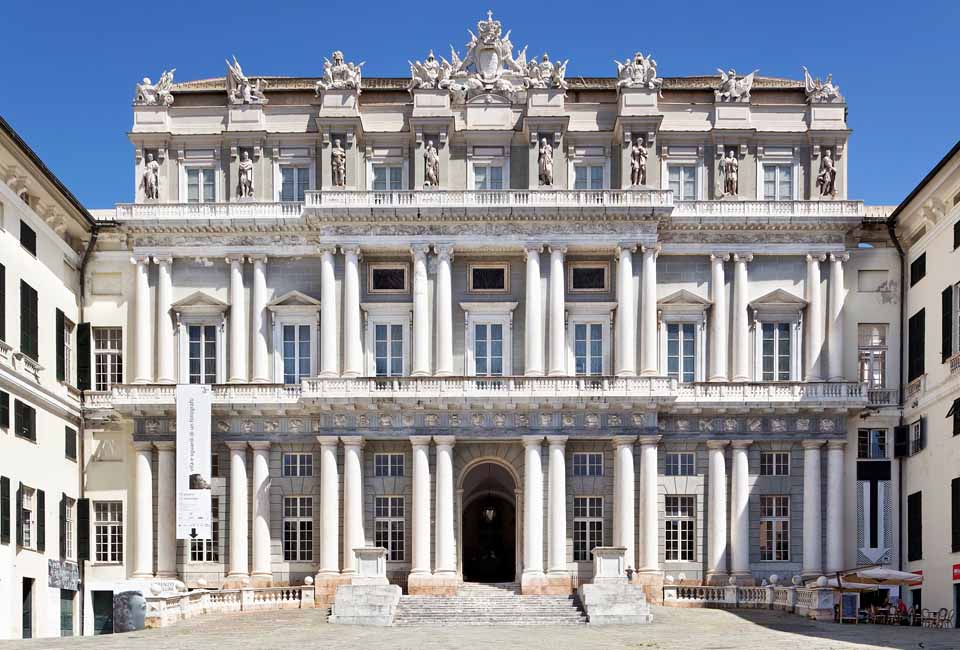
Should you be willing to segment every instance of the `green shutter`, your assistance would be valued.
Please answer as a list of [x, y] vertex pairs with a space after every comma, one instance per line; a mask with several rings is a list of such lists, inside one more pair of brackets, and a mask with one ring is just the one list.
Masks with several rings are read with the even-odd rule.
[[61, 559], [66, 559], [67, 554], [66, 549], [66, 523], [67, 497], [65, 493], [62, 493], [59, 505], [59, 554]]
[[46, 522], [45, 497], [44, 490], [36, 490], [37, 502], [36, 508], [37, 528], [36, 549], [40, 552], [45, 552]]
[[10, 426], [10, 394], [4, 391], [0, 391], [0, 427], [7, 428]]
[[9, 544], [10, 540], [10, 479], [5, 476], [0, 477], [0, 543], [5, 544]]
[[0, 340], [6, 340], [6, 308], [6, 289], [5, 266], [0, 263]]
[[77, 561], [90, 560], [90, 519], [89, 510], [90, 506], [89, 499], [83, 498], [77, 500], [76, 534], [77, 544]]
[[81, 390], [91, 390], [91, 328], [89, 323], [80, 323], [77, 327], [77, 361], [76, 365], [77, 369], [77, 388]]
[[941, 352], [942, 362], [946, 362], [953, 354], [953, 341], [952, 337], [953, 331], [953, 287], [949, 286], [941, 292]]
[[15, 514], [16, 530], [16, 540], [17, 546], [22, 546], [24, 541], [22, 516], [23, 506], [23, 488], [22, 483], [19, 483], [16, 493], [16, 510]]
[[960, 478], [954, 478], [951, 482], [951, 514], [952, 542], [952, 552], [956, 553], [960, 551]]
[[66, 365], [65, 352], [65, 319], [64, 314], [60, 309], [56, 309], [55, 314], [56, 369], [56, 377], [58, 381], [65, 381], [65, 369]]

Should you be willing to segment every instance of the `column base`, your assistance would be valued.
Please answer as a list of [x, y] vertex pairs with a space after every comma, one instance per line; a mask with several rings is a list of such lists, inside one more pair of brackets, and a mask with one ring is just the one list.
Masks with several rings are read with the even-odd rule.
[[710, 382], [727, 382], [728, 378], [726, 376], [722, 375], [714, 375], [716, 376], [712, 376], [707, 380]]
[[412, 573], [408, 575], [407, 592], [410, 595], [445, 596], [453, 596], [457, 594], [460, 583], [459, 577], [454, 573], [435, 574], [425, 573]]
[[254, 572], [250, 577], [250, 586], [258, 588], [261, 587], [269, 587], [273, 586], [273, 577], [272, 573], [260, 572]]
[[531, 371], [526, 371], [524, 374], [525, 377], [540, 377], [544, 376], [544, 372], [541, 370], [529, 370]]
[[664, 573], [658, 569], [639, 569], [633, 573], [633, 575], [629, 583], [643, 588], [647, 601], [661, 603], [663, 598]]
[[757, 583], [753, 575], [748, 572], [738, 571], [736, 572], [731, 572], [728, 579], [728, 585], [731, 578], [735, 581], [736, 586], [755, 586]]
[[270, 379], [260, 377], [256, 377], [251, 380], [251, 383], [256, 384], [262, 384], [271, 383]]
[[569, 574], [558, 574], [526, 573], [521, 576], [521, 594], [526, 595], [568, 595], [572, 593], [572, 581]]
[[321, 572], [316, 575], [314, 584], [315, 590], [315, 606], [319, 608], [330, 607], [333, 605], [335, 599], [337, 587], [344, 584], [350, 584], [350, 578], [336, 573], [325, 573]]
[[251, 586], [251, 580], [249, 574], [231, 573], [224, 578], [221, 587], [223, 589], [237, 589]]
[[725, 572], [708, 572], [704, 579], [704, 584], [711, 586], [727, 586], [729, 582], [729, 575]]
[[151, 580], [155, 577], [153, 573], [149, 572], [133, 572], [131, 575], [131, 579], [138, 580]]
[[659, 376], [659, 373], [657, 369], [643, 369], [640, 373], [640, 377], [652, 377]]
[[156, 575], [157, 579], [171, 580], [175, 580], [179, 577], [177, 572], [175, 570], [171, 571], [158, 571]]

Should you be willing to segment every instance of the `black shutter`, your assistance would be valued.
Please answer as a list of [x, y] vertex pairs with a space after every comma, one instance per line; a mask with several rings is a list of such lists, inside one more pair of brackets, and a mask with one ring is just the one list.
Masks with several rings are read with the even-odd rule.
[[89, 499], [82, 498], [77, 501], [76, 533], [77, 545], [77, 561], [90, 560], [90, 530]]
[[61, 559], [66, 559], [67, 554], [66, 550], [66, 525], [67, 497], [65, 493], [62, 493], [59, 508], [59, 551]]
[[5, 327], [6, 321], [6, 311], [5, 307], [6, 303], [5, 278], [5, 266], [0, 263], [0, 340], [6, 340], [6, 331]]
[[920, 432], [919, 445], [917, 451], [925, 449], [927, 444], [927, 416], [922, 416], [919, 421]]
[[909, 429], [908, 425], [900, 425], [894, 427], [894, 458], [901, 458], [909, 456]]
[[64, 314], [60, 309], [56, 309], [55, 314], [56, 369], [56, 377], [58, 381], [65, 381], [65, 368], [66, 364], [65, 353], [65, 319]]
[[70, 427], [65, 427], [65, 457], [72, 460], [77, 460], [77, 438], [78, 432], [74, 429]]
[[21, 280], [20, 284], [21, 292], [21, 338], [20, 345], [21, 351], [35, 361], [39, 361], [38, 338], [38, 299], [37, 292], [27, 283]]
[[908, 381], [913, 381], [924, 374], [925, 321], [925, 310], [921, 309], [908, 320]]
[[46, 522], [45, 499], [45, 494], [43, 490], [36, 490], [37, 500], [36, 512], [37, 524], [37, 530], [36, 549], [41, 552], [45, 552]]
[[941, 294], [941, 352], [942, 362], [946, 362], [953, 354], [952, 326], [953, 322], [952, 316], [953, 300], [953, 287], [951, 286], [943, 290]]
[[954, 222], [953, 231], [953, 248], [956, 249], [960, 246], [960, 221]]
[[916, 561], [922, 559], [922, 492], [918, 492], [908, 495], [907, 501], [908, 517], [908, 561]]
[[952, 553], [960, 552], [960, 478], [954, 478], [951, 482], [951, 505]]
[[0, 478], [0, 543], [9, 545], [10, 539], [10, 479], [4, 476]]
[[77, 327], [77, 388], [81, 390], [89, 390], [91, 387], [91, 328], [89, 323], [80, 323]]
[[16, 495], [16, 511], [15, 515], [16, 529], [16, 542], [18, 546], [22, 546], [24, 541], [23, 536], [23, 524], [22, 520], [23, 502], [23, 496], [22, 492], [23, 488], [22, 483], [19, 483]]
[[10, 426], [10, 394], [4, 391], [0, 391], [0, 427], [7, 428]]

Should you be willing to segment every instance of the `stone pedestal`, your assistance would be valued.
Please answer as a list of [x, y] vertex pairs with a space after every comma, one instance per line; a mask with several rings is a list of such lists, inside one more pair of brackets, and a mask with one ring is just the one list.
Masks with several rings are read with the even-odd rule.
[[658, 571], [637, 571], [631, 577], [630, 584], [638, 586], [642, 588], [647, 600], [651, 602], [662, 602], [663, 594], [664, 577], [662, 572]]
[[401, 588], [397, 585], [357, 585], [352, 584], [338, 586], [336, 596], [329, 622], [335, 624], [383, 626], [388, 626], [392, 624], [401, 593]]
[[625, 117], [658, 115], [658, 91], [654, 89], [642, 88], [628, 88], [624, 87], [619, 89], [618, 104], [618, 114]]
[[379, 547], [354, 548], [356, 574], [351, 577], [350, 584], [355, 585], [389, 585], [386, 575], [386, 549]]
[[652, 622], [652, 617], [643, 586], [629, 583], [626, 576], [625, 547], [598, 547], [593, 550], [594, 560], [594, 574], [593, 583], [581, 585], [578, 591], [579, 596], [591, 624], [643, 624]]

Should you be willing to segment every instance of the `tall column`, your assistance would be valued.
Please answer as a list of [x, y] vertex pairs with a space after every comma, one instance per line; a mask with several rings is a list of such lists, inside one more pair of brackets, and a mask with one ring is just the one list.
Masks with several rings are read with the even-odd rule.
[[436, 375], [441, 376], [448, 376], [453, 374], [453, 324], [451, 274], [451, 268], [453, 256], [453, 248], [450, 244], [435, 247], [437, 254], [436, 304], [436, 340], [437, 344]]
[[150, 322], [151, 313], [149, 281], [149, 256], [137, 256], [130, 259], [136, 265], [135, 274], [135, 311], [134, 325], [136, 332], [135, 337], [135, 366], [134, 383], [142, 384], [153, 382], [153, 370], [152, 366], [153, 350], [152, 345], [153, 341]]
[[343, 376], [348, 377], [356, 377], [363, 374], [362, 333], [359, 265], [360, 257], [360, 246], [347, 246], [343, 248], [345, 263], [343, 290], [343, 313], [344, 353]]
[[637, 566], [635, 543], [635, 473], [633, 449], [637, 436], [615, 436], [613, 440], [614, 448], [614, 501], [613, 546], [625, 547], [625, 567], [631, 569]]
[[251, 327], [252, 349], [252, 381], [256, 383], [268, 383], [272, 380], [269, 366], [268, 347], [267, 291], [266, 282], [266, 256], [259, 255], [249, 257], [253, 264], [253, 280], [251, 302]]
[[803, 491], [803, 523], [802, 574], [806, 576], [818, 576], [823, 572], [822, 559], [822, 518], [821, 495], [821, 448], [824, 444], [824, 440], [807, 440], [803, 442], [804, 454]]
[[526, 267], [525, 316], [525, 376], [542, 376], [544, 372], [544, 351], [540, 259], [541, 245], [525, 247]]
[[457, 558], [454, 528], [454, 493], [453, 470], [453, 448], [455, 436], [434, 436], [436, 447], [436, 560], [435, 574], [451, 577], [456, 576], [457, 566]]
[[617, 294], [618, 304], [616, 316], [617, 347], [616, 352], [617, 376], [636, 376], [636, 315], [633, 272], [633, 253], [635, 246], [621, 243], [617, 248], [618, 269], [617, 288]]
[[170, 312], [172, 303], [172, 256], [154, 257], [154, 262], [158, 264], [156, 332], [157, 350], [157, 382], [164, 384], [176, 384], [174, 365], [174, 327]]
[[727, 484], [724, 451], [730, 441], [724, 440], [711, 440], [707, 442], [709, 458], [709, 487], [708, 498], [709, 510], [707, 550], [707, 579], [715, 584], [727, 574]]
[[412, 495], [411, 535], [412, 539], [411, 574], [427, 575], [431, 573], [430, 504], [431, 498], [429, 458], [429, 450], [430, 436], [411, 436], [413, 476]]
[[842, 570], [845, 566], [844, 555], [844, 476], [845, 452], [846, 440], [830, 440], [827, 446], [827, 504], [826, 569], [828, 573]]
[[641, 329], [641, 352], [642, 376], [656, 376], [659, 372], [659, 366], [657, 348], [657, 295], [656, 260], [659, 253], [660, 246], [643, 246]]
[[566, 551], [566, 516], [565, 447], [567, 436], [547, 436], [549, 448], [548, 455], [549, 486], [548, 495], [549, 524], [548, 529], [548, 573], [556, 575], [568, 575]]
[[362, 452], [363, 440], [362, 436], [340, 436], [344, 446], [344, 493], [343, 497], [344, 517], [343, 564], [342, 574], [354, 574], [357, 570], [355, 559], [354, 548], [365, 547], [365, 538], [363, 518], [363, 506], [362, 487], [363, 483], [362, 462]]
[[640, 511], [641, 525], [638, 570], [644, 572], [658, 572], [660, 565], [659, 560], [658, 487], [657, 458], [657, 446], [661, 436], [641, 436], [639, 440], [640, 446], [641, 484], [641, 507]]
[[149, 442], [138, 441], [133, 444], [136, 450], [135, 472], [136, 534], [135, 539], [132, 578], [149, 578], [153, 576], [153, 524], [152, 455], [153, 445]]
[[321, 513], [320, 567], [319, 574], [330, 576], [340, 574], [338, 535], [340, 522], [339, 517], [339, 479], [337, 463], [337, 438], [330, 436], [316, 436], [321, 446]]
[[426, 244], [417, 244], [411, 247], [411, 252], [413, 256], [413, 365], [411, 375], [416, 376], [426, 376], [430, 374], [429, 318], [429, 304], [428, 281], [426, 255], [430, 246]]
[[550, 315], [549, 319], [550, 351], [550, 357], [549, 376], [561, 376], [567, 374], [566, 363], [565, 285], [564, 258], [567, 248], [553, 245], [550, 249], [550, 299], [549, 303]]
[[339, 375], [339, 352], [337, 342], [337, 335], [338, 317], [334, 260], [335, 246], [322, 246], [319, 250], [321, 257], [321, 314], [320, 318], [321, 342], [321, 376], [334, 377]]
[[543, 474], [541, 452], [543, 436], [531, 435], [523, 437], [525, 456], [525, 466], [523, 508], [523, 554], [524, 560], [523, 579], [531, 578], [535, 579], [543, 576]]
[[246, 327], [247, 315], [244, 302], [243, 275], [243, 256], [230, 256], [225, 259], [230, 266], [229, 296], [230, 300], [230, 352], [229, 379], [230, 383], [242, 383], [247, 381], [247, 344]]
[[710, 323], [711, 345], [709, 381], [727, 382], [729, 376], [727, 352], [728, 348], [728, 337], [727, 333], [728, 317], [724, 264], [730, 255], [724, 254], [710, 254], [711, 268], [711, 292], [713, 304], [711, 310]]
[[844, 303], [845, 295], [843, 263], [849, 259], [849, 254], [831, 254], [830, 297], [828, 328], [829, 335], [828, 346], [828, 376], [831, 381], [844, 381], [844, 356], [843, 352], [844, 330]]
[[752, 444], [752, 440], [733, 440], [732, 445], [731, 495], [730, 522], [731, 566], [731, 575], [738, 577], [748, 577], [750, 572], [749, 550], [750, 546], [749, 495], [750, 491], [749, 482], [748, 448]]
[[271, 442], [266, 441], [257, 441], [249, 443], [253, 450], [253, 505], [252, 509], [253, 513], [253, 565], [252, 578], [261, 580], [272, 581], [271, 554], [270, 514], [270, 487], [269, 458]]
[[176, 503], [176, 476], [175, 445], [173, 441], [159, 441], [155, 443], [157, 450], [157, 577], [171, 578], [177, 576]]
[[749, 331], [749, 317], [748, 313], [749, 293], [747, 263], [752, 261], [753, 254], [734, 254], [733, 317], [732, 315], [733, 331], [732, 343], [734, 352], [732, 380], [736, 382], [745, 382], [750, 380], [751, 376], [749, 365], [750, 340]]
[[820, 262], [825, 261], [825, 255], [807, 255], [806, 292], [808, 304], [806, 317], [807, 329], [807, 335], [804, 347], [805, 353], [806, 381], [822, 381], [821, 364], [821, 357], [823, 342], [824, 323], [822, 305]]
[[230, 483], [230, 564], [228, 578], [239, 579], [247, 577], [249, 573], [248, 552], [248, 492], [246, 462], [247, 442], [227, 442], [230, 453], [230, 464], [231, 468]]

